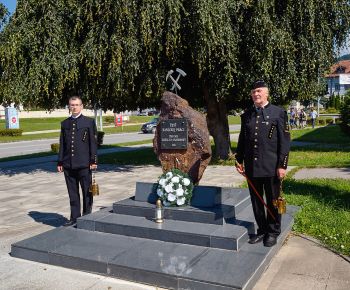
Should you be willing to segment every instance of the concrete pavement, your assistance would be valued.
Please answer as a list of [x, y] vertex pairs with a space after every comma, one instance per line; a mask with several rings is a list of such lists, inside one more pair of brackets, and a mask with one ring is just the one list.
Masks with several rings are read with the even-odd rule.
[[[9, 254], [12, 243], [62, 225], [69, 216], [69, 202], [63, 175], [56, 172], [56, 161], [41, 159], [41, 163], [36, 163], [35, 159], [28, 163], [17, 161], [16, 166], [9, 164], [5, 167], [0, 162], [0, 218], [0, 289], [101, 289], [156, 289], [155, 287], [109, 278], [103, 276], [12, 258]], [[256, 285], [254, 290], [267, 289], [296, 289], [300, 290], [319, 289], [350, 289], [350, 263], [341, 257], [311, 241], [292, 235], [273, 259], [270, 265]], [[161, 173], [160, 167], [150, 166], [132, 166], [100, 165], [96, 178], [100, 188], [101, 195], [95, 198], [94, 211], [106, 206], [110, 206], [113, 202], [133, 195], [136, 181], [147, 181], [156, 180]], [[200, 184], [205, 185], [228, 186], [238, 186], [244, 179], [236, 173], [233, 167], [225, 166], [209, 166], [206, 171]]]
[[306, 168], [304, 169], [298, 170], [294, 176], [294, 178], [300, 180], [300, 179], [319, 178], [335, 178], [350, 179], [350, 168]]

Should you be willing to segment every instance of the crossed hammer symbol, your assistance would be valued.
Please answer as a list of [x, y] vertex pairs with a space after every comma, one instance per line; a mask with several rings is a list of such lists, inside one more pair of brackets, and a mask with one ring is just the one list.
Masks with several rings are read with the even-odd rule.
[[175, 72], [172, 70], [168, 71], [166, 78], [166, 82], [170, 77], [171, 82], [172, 80], [173, 86], [171, 87], [171, 91], [175, 90], [177, 94], [177, 89], [181, 90], [181, 86], [178, 83], [179, 80], [182, 75], [183, 77], [187, 75], [184, 71], [178, 68], [176, 68], [176, 72], [178, 72], [178, 74], [176, 80], [174, 79], [172, 75]]

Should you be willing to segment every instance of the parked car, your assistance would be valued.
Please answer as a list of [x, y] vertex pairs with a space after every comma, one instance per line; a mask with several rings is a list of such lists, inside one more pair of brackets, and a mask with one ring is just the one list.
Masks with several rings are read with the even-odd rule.
[[152, 120], [148, 122], [143, 124], [141, 128], [141, 131], [144, 133], [155, 133], [156, 127], [159, 121], [159, 118], [153, 118]]
[[153, 110], [152, 110], [148, 112], [148, 116], [159, 115], [159, 111]]

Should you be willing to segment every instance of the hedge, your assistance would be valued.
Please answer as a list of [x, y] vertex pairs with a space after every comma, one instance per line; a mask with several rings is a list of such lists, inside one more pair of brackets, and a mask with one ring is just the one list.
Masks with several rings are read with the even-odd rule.
[[0, 136], [22, 136], [23, 130], [21, 129], [1, 129], [0, 132]]

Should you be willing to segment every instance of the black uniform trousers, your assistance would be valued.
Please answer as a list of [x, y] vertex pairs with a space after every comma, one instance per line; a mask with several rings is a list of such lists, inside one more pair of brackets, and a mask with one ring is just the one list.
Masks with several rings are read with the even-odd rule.
[[79, 183], [82, 189], [83, 203], [83, 215], [91, 213], [92, 206], [93, 202], [93, 197], [89, 189], [92, 180], [92, 176], [90, 168], [76, 169], [70, 169], [64, 168], [64, 174], [68, 191], [70, 202], [71, 216], [71, 220], [74, 220], [81, 216], [81, 207], [80, 202]]
[[261, 201], [257, 196], [253, 189], [249, 184], [250, 195], [253, 208], [254, 215], [258, 226], [257, 234], [263, 234], [267, 233], [272, 236], [278, 236], [281, 231], [281, 216], [278, 212], [278, 209], [275, 208], [272, 201], [280, 196], [280, 190], [281, 180], [276, 176], [274, 177], [260, 177], [250, 178], [250, 180], [254, 186], [260, 196], [263, 198], [265, 192], [265, 201], [268, 207], [273, 214], [274, 219], [270, 214], [265, 208], [264, 204]]

